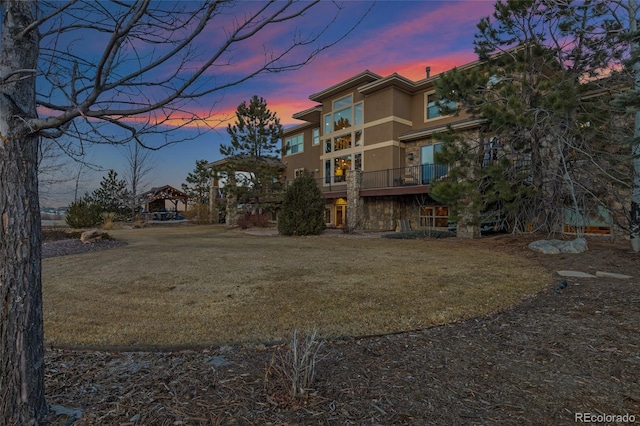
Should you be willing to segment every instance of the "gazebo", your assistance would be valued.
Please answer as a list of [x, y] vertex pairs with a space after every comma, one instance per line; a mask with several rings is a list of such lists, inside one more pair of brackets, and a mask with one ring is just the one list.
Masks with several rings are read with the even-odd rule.
[[[147, 219], [162, 220], [175, 219], [178, 214], [178, 203], [182, 202], [186, 209], [188, 198], [187, 194], [169, 185], [165, 185], [165, 186], [153, 188], [143, 196], [144, 202], [144, 209]], [[167, 210], [167, 201], [169, 201], [173, 204]]]

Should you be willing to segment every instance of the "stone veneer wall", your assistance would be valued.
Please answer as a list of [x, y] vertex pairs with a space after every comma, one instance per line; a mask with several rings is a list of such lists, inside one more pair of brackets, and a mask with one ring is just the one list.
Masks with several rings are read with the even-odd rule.
[[363, 203], [362, 229], [373, 231], [392, 231], [396, 229], [397, 220], [403, 219], [409, 221], [412, 229], [419, 229], [419, 211], [417, 206], [415, 206], [411, 197], [390, 197], [362, 197]]

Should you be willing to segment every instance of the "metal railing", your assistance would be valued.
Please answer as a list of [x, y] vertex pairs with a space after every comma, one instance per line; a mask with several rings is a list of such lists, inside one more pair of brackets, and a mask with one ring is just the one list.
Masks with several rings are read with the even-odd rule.
[[[447, 176], [449, 166], [437, 164], [422, 164], [424, 165], [410, 166], [399, 168], [363, 172], [363, 177], [361, 189], [373, 189], [396, 188], [411, 186], [428, 185]], [[315, 179], [323, 193], [346, 191], [346, 179], [344, 174], [340, 176], [327, 176]]]
[[435, 164], [424, 164], [421, 165], [367, 172], [363, 173], [362, 189], [392, 188], [409, 186], [426, 185], [432, 184], [433, 182], [446, 176], [449, 168], [445, 165]]

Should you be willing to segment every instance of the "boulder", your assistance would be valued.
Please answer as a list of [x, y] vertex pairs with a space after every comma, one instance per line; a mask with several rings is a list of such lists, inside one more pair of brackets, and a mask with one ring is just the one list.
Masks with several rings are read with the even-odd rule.
[[545, 254], [574, 253], [580, 253], [585, 251], [588, 249], [587, 242], [584, 238], [577, 238], [571, 241], [555, 240], [543, 240], [535, 241], [529, 244], [529, 248], [533, 251], [539, 252]]
[[102, 239], [102, 231], [98, 229], [92, 229], [86, 231], [82, 233], [80, 239], [82, 243], [89, 243], [99, 241]]

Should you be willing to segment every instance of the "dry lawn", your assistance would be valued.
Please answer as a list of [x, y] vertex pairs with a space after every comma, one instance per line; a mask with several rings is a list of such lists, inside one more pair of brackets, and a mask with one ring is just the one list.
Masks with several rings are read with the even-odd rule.
[[430, 325], [457, 321], [505, 309], [538, 292], [552, 280], [548, 271], [522, 257], [473, 245], [466, 246], [455, 240], [399, 240], [345, 236], [339, 233], [314, 237], [293, 237], [252, 235], [220, 226], [180, 226], [109, 231], [113, 237], [128, 242], [126, 246], [104, 251], [46, 259], [43, 263], [45, 338], [49, 345], [102, 347], [201, 346], [231, 343], [280, 341], [289, 337], [294, 329], [305, 330], [317, 327], [323, 337], [372, 335], [424, 328]]

